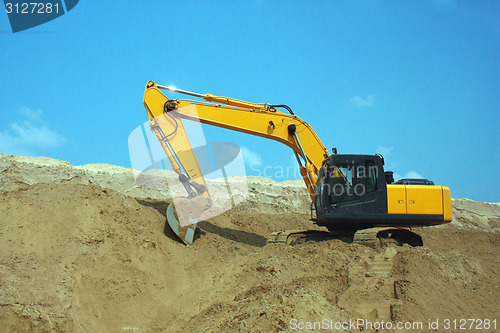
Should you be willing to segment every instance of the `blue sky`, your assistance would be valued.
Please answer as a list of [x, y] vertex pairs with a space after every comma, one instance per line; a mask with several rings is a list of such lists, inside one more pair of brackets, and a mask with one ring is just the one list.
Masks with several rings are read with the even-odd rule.
[[[500, 78], [500, 4], [494, 1], [263, 1], [82, 1], [70, 12], [39, 27], [12, 34], [5, 11], [0, 14], [0, 153], [50, 157], [66, 160], [73, 164], [104, 163], [130, 166], [127, 139], [129, 134], [148, 118], [142, 103], [144, 87], [148, 80], [196, 92], [227, 96], [250, 101], [286, 104], [311, 125], [328, 148], [337, 147], [340, 153], [384, 153], [387, 168], [402, 176], [422, 176], [451, 188], [452, 196], [484, 201], [500, 201], [499, 162]], [[285, 167], [293, 163], [291, 150], [281, 144], [225, 130], [205, 127], [207, 141], [231, 141], [243, 147], [250, 176], [257, 175], [266, 166]]]

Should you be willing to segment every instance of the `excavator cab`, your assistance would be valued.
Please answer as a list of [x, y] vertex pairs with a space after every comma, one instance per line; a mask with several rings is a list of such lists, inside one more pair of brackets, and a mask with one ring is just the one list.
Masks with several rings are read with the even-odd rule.
[[316, 224], [327, 227], [330, 231], [350, 233], [356, 230], [382, 226], [399, 227], [422, 225], [434, 225], [448, 222], [451, 218], [451, 204], [449, 198], [449, 188], [440, 186], [433, 186], [433, 182], [423, 179], [406, 180], [397, 184], [393, 184], [392, 172], [384, 172], [384, 159], [379, 155], [353, 155], [333, 154], [324, 161], [318, 175], [314, 204], [316, 209]]

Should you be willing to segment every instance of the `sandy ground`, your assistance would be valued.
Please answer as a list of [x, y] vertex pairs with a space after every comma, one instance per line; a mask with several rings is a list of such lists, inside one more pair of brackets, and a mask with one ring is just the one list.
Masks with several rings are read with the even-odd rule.
[[[0, 156], [0, 332], [265, 332], [294, 331], [294, 325], [318, 322], [341, 323], [363, 318], [375, 322], [423, 322], [423, 328], [412, 331], [465, 332], [459, 329], [444, 330], [444, 319], [469, 318], [499, 320], [500, 281], [499, 277], [500, 205], [454, 198], [454, 221], [449, 225], [416, 230], [424, 239], [424, 248], [389, 247], [379, 251], [334, 239], [296, 245], [266, 244], [266, 238], [272, 231], [315, 227], [309, 220], [307, 194], [298, 182], [277, 183], [266, 179], [248, 179], [248, 198], [233, 210], [200, 223], [194, 245], [186, 248], [165, 225], [165, 213], [170, 197], [165, 191], [140, 188], [134, 184], [132, 170], [107, 165], [72, 167], [69, 163], [50, 159]], [[440, 320], [440, 330], [428, 329], [428, 320]], [[363, 327], [351, 328], [342, 331], [374, 331]], [[380, 331], [402, 332], [394, 328]]]

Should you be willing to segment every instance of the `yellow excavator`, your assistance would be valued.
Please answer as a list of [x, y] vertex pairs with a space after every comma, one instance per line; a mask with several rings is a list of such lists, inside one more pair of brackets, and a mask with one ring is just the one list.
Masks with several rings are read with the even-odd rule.
[[[395, 183], [392, 172], [384, 171], [384, 158], [380, 155], [366, 155], [338, 154], [335, 147], [330, 154], [308, 123], [299, 118], [287, 105], [256, 104], [235, 99], [207, 94], [200, 94], [160, 85], [150, 80], [145, 87], [144, 104], [147, 111], [152, 132], [156, 135], [170, 163], [187, 192], [187, 207], [199, 207], [188, 212], [193, 215], [190, 223], [179, 223], [177, 213], [172, 204], [167, 208], [167, 221], [173, 231], [187, 245], [193, 244], [198, 216], [211, 205], [211, 198], [207, 185], [183, 124], [182, 120], [190, 120], [270, 139], [280, 142], [292, 148], [300, 168], [300, 172], [311, 198], [311, 219], [319, 226], [327, 227], [329, 235], [345, 237], [350, 237], [353, 241], [373, 246], [383, 239], [417, 246], [422, 244], [421, 237], [406, 228], [418, 226], [431, 226], [450, 222], [452, 218], [451, 196], [449, 187], [438, 186], [426, 179], [402, 179]], [[313, 235], [318, 231], [290, 230], [272, 233], [267, 241], [288, 243]], [[198, 99], [169, 99], [160, 90], [165, 90], [191, 96]]]

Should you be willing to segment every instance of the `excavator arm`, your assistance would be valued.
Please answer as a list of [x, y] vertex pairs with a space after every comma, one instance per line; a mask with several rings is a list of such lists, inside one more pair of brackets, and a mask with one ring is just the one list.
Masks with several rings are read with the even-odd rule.
[[[292, 148], [299, 164], [301, 174], [312, 200], [314, 200], [317, 176], [322, 163], [329, 155], [326, 149], [309, 124], [298, 117], [286, 106], [282, 105], [257, 104], [209, 94], [202, 95], [170, 87], [160, 86], [149, 80], [146, 86], [144, 96], [144, 104], [149, 116], [151, 129], [158, 139], [179, 179], [188, 193], [188, 201], [184, 206], [192, 207], [195, 202], [203, 208], [197, 210], [197, 214], [211, 206], [211, 198], [201, 169], [192, 148], [182, 121], [185, 119], [262, 137], [280, 142]], [[187, 244], [192, 244], [197, 220], [190, 217], [188, 222], [178, 219], [179, 211], [174, 211], [174, 206], [170, 205], [167, 211], [167, 220], [173, 231]], [[160, 90], [167, 90], [204, 99], [203, 100], [169, 99]], [[289, 114], [279, 111], [277, 107], [283, 107], [289, 110]], [[203, 197], [207, 201], [201, 201], [196, 197]]]
[[[314, 199], [315, 187], [318, 172], [323, 162], [329, 155], [326, 149], [309, 124], [292, 113], [287, 114], [276, 109], [277, 106], [266, 104], [256, 104], [208, 94], [202, 95], [156, 84], [151, 80], [146, 87], [144, 97], [144, 104], [147, 109], [152, 129], [160, 141], [175, 172], [181, 174], [181, 164], [190, 179], [206, 187], [200, 168], [191, 148], [190, 143], [180, 119], [186, 119], [274, 140], [282, 143], [293, 149], [300, 166], [300, 172], [307, 187], [311, 198]], [[187, 100], [170, 100], [159, 89], [169, 90], [202, 98], [207, 102]], [[176, 162], [176, 156], [180, 163]]]

